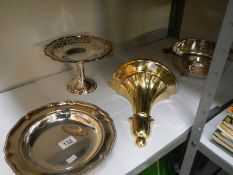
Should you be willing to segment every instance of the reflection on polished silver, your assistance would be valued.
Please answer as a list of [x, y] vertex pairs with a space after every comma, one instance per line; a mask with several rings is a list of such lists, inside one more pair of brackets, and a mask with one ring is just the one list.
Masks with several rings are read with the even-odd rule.
[[110, 87], [114, 89], [118, 93], [123, 96], [127, 98], [131, 104], [133, 109], [133, 115], [130, 119], [132, 124], [132, 132], [136, 139], [136, 144], [140, 147], [145, 146], [147, 137], [150, 135], [150, 124], [153, 119], [151, 118], [150, 114], [150, 110], [153, 103], [164, 99], [175, 93], [176, 93], [177, 86], [176, 79], [172, 72], [168, 68], [161, 64], [157, 62], [150, 60], [135, 60], [124, 64], [114, 73], [110, 82]]
[[213, 52], [214, 50], [215, 44], [207, 40], [193, 39], [182, 39], [184, 40], [177, 41], [172, 47], [173, 52], [174, 52], [178, 55], [182, 56], [183, 55], [189, 54], [201, 56], [211, 57], [213, 56]]
[[76, 78], [71, 79], [67, 84], [67, 90], [72, 93], [85, 94], [89, 93], [95, 90], [97, 86], [96, 82], [93, 80], [89, 78], [86, 78], [84, 72], [84, 65], [83, 61], [81, 61], [77, 63], [76, 62], [77, 74]]
[[107, 113], [96, 106], [87, 103], [67, 101], [65, 102], [52, 103], [32, 111], [19, 120], [15, 126], [11, 130], [6, 140], [5, 149], [5, 157], [8, 163], [16, 174], [38, 175], [47, 174], [64, 174], [71, 175], [82, 174], [96, 167], [105, 157], [110, 151], [114, 142], [116, 133], [113, 122]]
[[209, 67], [211, 63], [213, 53], [215, 45], [215, 44], [206, 40], [194, 39], [182, 39], [184, 40], [177, 41], [172, 47], [172, 53], [174, 53], [173, 58], [172, 56], [172, 61], [177, 70], [182, 74], [187, 76], [188, 75], [197, 78], [206, 78], [208, 73]]
[[46, 46], [44, 51], [46, 55], [55, 60], [62, 62], [76, 63], [77, 71], [77, 77], [69, 81], [67, 85], [67, 90], [72, 93], [85, 94], [89, 93], [96, 89], [97, 86], [94, 80], [85, 77], [84, 70], [84, 62], [93, 61], [102, 58], [108, 54], [109, 54], [112, 49], [112, 46], [110, 42], [101, 38], [93, 36], [87, 35], [82, 35], [78, 36], [69, 36], [58, 39], [52, 42]]

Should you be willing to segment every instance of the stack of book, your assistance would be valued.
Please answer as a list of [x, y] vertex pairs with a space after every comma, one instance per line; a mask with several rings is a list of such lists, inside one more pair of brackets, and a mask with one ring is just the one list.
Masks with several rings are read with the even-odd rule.
[[218, 124], [217, 129], [213, 132], [212, 136], [213, 140], [217, 142], [219, 144], [233, 153], [233, 106], [231, 106], [227, 109], [228, 111], [227, 116]]

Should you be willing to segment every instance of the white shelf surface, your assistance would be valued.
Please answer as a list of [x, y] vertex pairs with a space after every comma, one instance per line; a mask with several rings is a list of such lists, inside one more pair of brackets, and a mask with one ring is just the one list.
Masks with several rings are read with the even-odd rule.
[[232, 174], [233, 170], [233, 153], [232, 153], [220, 145], [213, 141], [211, 137], [212, 133], [216, 130], [218, 124], [224, 119], [227, 114], [227, 110], [225, 110], [223, 111], [211, 120], [206, 124], [201, 137], [199, 150], [211, 160], [222, 168], [230, 174]]
[[[7, 134], [10, 130], [21, 117], [30, 111], [41, 106], [51, 102], [70, 100], [78, 100], [91, 103], [97, 105], [110, 114], [114, 122], [116, 128], [117, 136], [112, 152], [107, 156], [106, 160], [89, 173], [94, 175], [110, 175], [137, 174], [154, 162], [169, 152], [181, 143], [186, 140], [189, 131], [192, 125], [205, 81], [204, 79], [198, 79], [187, 77], [181, 77], [179, 73], [174, 69], [169, 58], [172, 56], [163, 54], [161, 50], [170, 46], [176, 40], [169, 38], [124, 52], [115, 51], [109, 56], [101, 60], [86, 64], [86, 73], [88, 77], [92, 77], [97, 83], [98, 88], [94, 92], [84, 96], [74, 95], [67, 92], [65, 88], [67, 81], [74, 76], [73, 71], [68, 71], [47, 77], [21, 87], [0, 93], [0, 149], [3, 150]], [[173, 70], [178, 82], [178, 92], [169, 98], [154, 105], [151, 112], [151, 116], [156, 120], [152, 126], [151, 133], [146, 146], [142, 149], [136, 147], [130, 131], [130, 125], [127, 119], [133, 114], [129, 103], [125, 98], [118, 95], [111, 89], [109, 88], [108, 83], [113, 73], [120, 65], [128, 60], [136, 59], [137, 58], [148, 58], [159, 61]], [[233, 86], [226, 86], [227, 81], [223, 80], [216, 96], [214, 104], [221, 104], [232, 98], [227, 95]], [[7, 164], [4, 159], [4, 152], [0, 151], [0, 160], [1, 174], [12, 175], [14, 174]]]

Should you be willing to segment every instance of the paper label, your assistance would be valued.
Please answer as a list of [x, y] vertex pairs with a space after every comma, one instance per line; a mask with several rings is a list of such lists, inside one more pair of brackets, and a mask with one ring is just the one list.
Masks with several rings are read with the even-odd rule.
[[66, 162], [70, 164], [71, 163], [78, 158], [77, 157], [76, 155], [73, 155], [71, 156], [67, 159], [66, 158]]
[[70, 136], [65, 139], [59, 142], [58, 144], [63, 150], [69, 147], [78, 141], [72, 136]]

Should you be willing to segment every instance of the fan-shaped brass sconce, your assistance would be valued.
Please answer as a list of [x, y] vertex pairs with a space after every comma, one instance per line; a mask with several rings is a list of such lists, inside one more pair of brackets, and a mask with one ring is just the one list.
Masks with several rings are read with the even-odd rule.
[[150, 114], [150, 110], [153, 103], [167, 98], [172, 94], [176, 93], [177, 87], [176, 79], [172, 72], [168, 68], [161, 64], [157, 62], [150, 60], [135, 60], [124, 64], [114, 73], [110, 82], [110, 87], [114, 89], [118, 93], [123, 96], [127, 98], [131, 104], [133, 109], [133, 116], [130, 118], [132, 122], [132, 130], [133, 134], [136, 138], [136, 144], [142, 148], [146, 143], [146, 139], [150, 133], [150, 124], [153, 119], [151, 118]]

